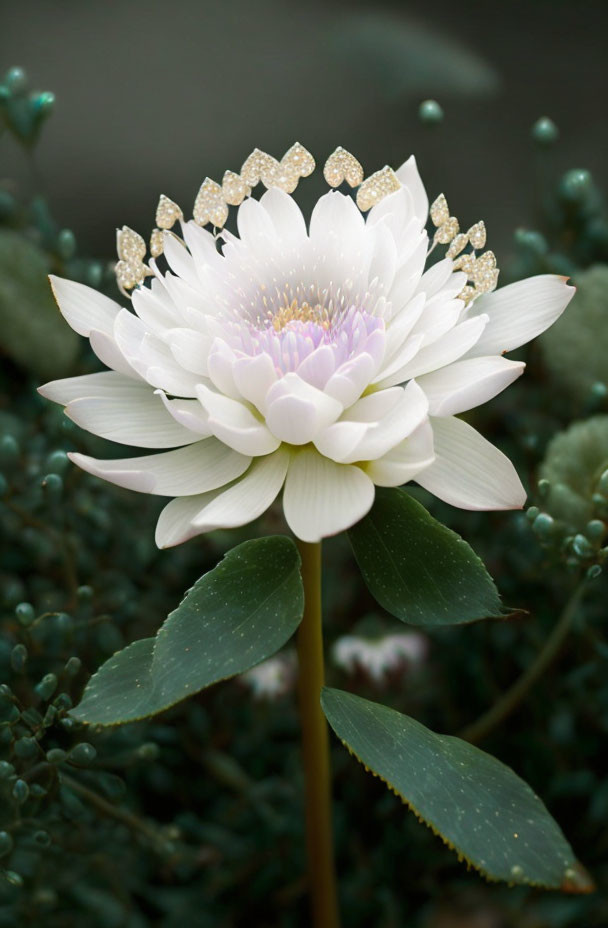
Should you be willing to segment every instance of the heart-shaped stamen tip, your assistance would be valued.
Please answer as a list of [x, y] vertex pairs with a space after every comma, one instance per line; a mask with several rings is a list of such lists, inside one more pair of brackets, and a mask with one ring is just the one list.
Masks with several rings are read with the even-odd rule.
[[358, 186], [362, 183], [364, 176], [364, 171], [359, 161], [350, 153], [339, 146], [327, 160], [324, 167], [324, 176], [327, 183], [332, 187], [338, 187], [341, 183], [345, 181], [352, 187]]
[[203, 226], [210, 223], [218, 228], [222, 228], [228, 217], [229, 211], [222, 192], [222, 187], [214, 181], [207, 177], [200, 188], [194, 205], [193, 214], [194, 221], [199, 225]]

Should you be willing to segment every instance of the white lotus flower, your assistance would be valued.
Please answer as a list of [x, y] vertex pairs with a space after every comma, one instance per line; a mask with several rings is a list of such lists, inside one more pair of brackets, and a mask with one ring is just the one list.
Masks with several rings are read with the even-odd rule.
[[332, 648], [332, 657], [335, 664], [350, 673], [360, 669], [376, 683], [383, 683], [390, 673], [403, 668], [408, 664], [420, 664], [425, 658], [428, 651], [428, 638], [418, 632], [405, 632], [383, 636], [378, 639], [368, 639], [353, 635], [343, 636], [336, 640]]
[[[155, 230], [151, 248], [156, 255], [163, 249], [169, 270], [162, 272], [153, 259], [144, 267], [144, 240], [126, 228], [119, 234], [119, 280], [133, 289], [131, 310], [78, 283], [53, 277], [52, 284], [61, 312], [111, 370], [47, 383], [39, 392], [66, 407], [66, 414], [80, 426], [107, 439], [161, 453], [106, 461], [72, 453], [71, 460], [90, 473], [132, 490], [172, 497], [159, 518], [155, 540], [160, 547], [174, 545], [205, 531], [242, 525], [261, 515], [281, 492], [285, 517], [295, 536], [311, 543], [352, 526], [369, 511], [376, 486], [396, 486], [414, 480], [444, 501], [469, 510], [521, 508], [526, 496], [510, 460], [457, 415], [494, 397], [522, 373], [524, 364], [501, 356], [536, 336], [556, 320], [575, 292], [562, 277], [543, 275], [480, 296], [497, 282], [493, 253], [459, 255], [467, 241], [483, 245], [486, 233], [481, 222], [463, 236], [441, 197], [432, 206], [436, 242], [451, 243], [447, 256], [426, 270], [428, 201], [413, 156], [396, 173], [384, 168], [361, 185], [357, 199], [367, 218], [351, 196], [332, 190], [318, 199], [308, 225], [289, 191], [298, 183], [291, 167], [258, 152], [249, 158], [240, 176], [226, 172], [223, 188], [206, 180], [195, 205], [196, 220], [222, 225], [229, 210], [261, 176], [268, 188], [259, 201], [247, 196], [237, 210], [238, 237], [225, 230], [216, 236], [193, 221], [181, 221], [183, 241], [171, 232]], [[346, 156], [346, 177], [355, 184], [347, 154], [339, 150], [326, 165], [326, 178], [336, 186], [342, 177], [340, 157]], [[182, 210], [162, 197], [157, 222], [167, 227]], [[257, 156], [271, 163], [257, 172], [251, 166]]]

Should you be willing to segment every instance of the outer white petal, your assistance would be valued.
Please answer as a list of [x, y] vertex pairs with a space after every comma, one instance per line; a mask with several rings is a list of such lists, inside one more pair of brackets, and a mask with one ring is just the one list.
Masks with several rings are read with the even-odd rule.
[[390, 386], [433, 371], [452, 363], [462, 357], [479, 339], [487, 322], [487, 316], [480, 316], [460, 323], [434, 343], [422, 349], [407, 363], [400, 369], [378, 381], [378, 385], [382, 387]]
[[117, 344], [113, 336], [97, 330], [92, 330], [89, 339], [91, 348], [102, 363], [113, 370], [133, 379], [140, 380], [141, 378], [140, 374], [134, 369]]
[[369, 463], [364, 467], [367, 473], [376, 485], [392, 487], [401, 485], [417, 477], [419, 473], [429, 467], [435, 460], [433, 440], [433, 431], [429, 421], [425, 420], [412, 434], [382, 457]]
[[500, 451], [460, 418], [431, 418], [433, 430], [436, 461], [416, 477], [418, 483], [439, 498], [457, 507], [472, 510], [501, 510], [522, 508], [526, 498], [526, 493], [511, 461]]
[[142, 457], [114, 460], [99, 460], [77, 453], [69, 453], [70, 459], [78, 466], [92, 474], [124, 488], [164, 496], [192, 495], [216, 489], [239, 477], [249, 466], [251, 458], [239, 454], [212, 437], [180, 449]]
[[110, 299], [92, 288], [77, 282], [51, 275], [49, 278], [53, 292], [61, 313], [72, 328], [78, 333], [88, 337], [93, 329], [111, 335], [115, 318], [121, 307]]
[[219, 528], [231, 528], [247, 524], [262, 515], [274, 501], [282, 488], [290, 459], [290, 452], [285, 448], [280, 448], [272, 454], [256, 459], [245, 474], [229, 488], [218, 495], [194, 518], [193, 524], [201, 533]]
[[567, 278], [555, 275], [539, 275], [509, 285], [479, 298], [473, 305], [471, 315], [487, 314], [489, 320], [485, 331], [469, 355], [474, 356], [505, 353], [523, 345], [550, 327], [562, 313], [575, 293], [575, 288], [567, 284]]
[[426, 223], [428, 212], [428, 198], [418, 170], [415, 157], [412, 155], [396, 172], [399, 181], [407, 188], [412, 198], [416, 215], [421, 220], [423, 225]]
[[360, 520], [372, 507], [374, 496], [374, 486], [370, 478], [359, 467], [337, 464], [309, 449], [303, 449], [294, 456], [288, 469], [283, 498], [284, 513], [289, 526], [296, 536], [303, 541], [313, 543], [348, 528]]
[[203, 385], [199, 385], [197, 393], [200, 402], [208, 414], [207, 423], [213, 434], [227, 445], [243, 454], [252, 456], [267, 455], [278, 448], [280, 440], [274, 436], [265, 424], [261, 421], [241, 402], [216, 392]]
[[173, 356], [167, 344], [155, 335], [146, 331], [146, 328], [139, 318], [126, 310], [122, 310], [115, 320], [114, 331], [117, 347], [137, 373], [151, 385], [159, 388], [175, 396], [194, 397], [199, 377], [180, 366]]
[[115, 371], [105, 371], [97, 373], [56, 380], [43, 385], [38, 388], [38, 392], [47, 399], [65, 406], [74, 400], [86, 397], [117, 397], [121, 391], [129, 388], [139, 391], [147, 387]]
[[173, 448], [200, 441], [201, 435], [189, 430], [175, 420], [164, 407], [161, 398], [153, 393], [150, 386], [133, 382], [133, 387], [113, 396], [80, 398], [69, 403], [65, 410], [66, 415], [79, 426], [101, 437], [124, 444], [145, 448]]
[[431, 373], [419, 377], [418, 382], [429, 399], [429, 411], [432, 416], [450, 416], [473, 408], [491, 399], [503, 390], [522, 374], [525, 367], [524, 362], [514, 361], [496, 355], [488, 357], [472, 358], [454, 363]]
[[215, 490], [209, 492], [195, 495], [175, 498], [166, 505], [161, 512], [156, 526], [155, 539], [156, 545], [160, 548], [165, 548], [180, 544], [196, 536], [200, 531], [192, 525], [193, 518], [222, 491]]

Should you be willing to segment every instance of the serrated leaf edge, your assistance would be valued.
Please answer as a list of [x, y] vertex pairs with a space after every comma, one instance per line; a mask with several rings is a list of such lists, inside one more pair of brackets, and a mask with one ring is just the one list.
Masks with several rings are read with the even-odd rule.
[[518, 881], [506, 881], [499, 877], [494, 876], [473, 861], [457, 846], [450, 841], [436, 826], [430, 819], [425, 818], [415, 806], [398, 790], [381, 775], [368, 766], [348, 743], [338, 735], [329, 719], [328, 722], [338, 739], [347, 750], [350, 755], [354, 757], [367, 773], [378, 779], [412, 812], [419, 822], [423, 824], [451, 850], [455, 853], [459, 862], [466, 864], [468, 870], [475, 869], [488, 883], [504, 883], [508, 886], [525, 885], [535, 888], [550, 890], [559, 890], [575, 894], [582, 894], [595, 891], [595, 887], [584, 867], [575, 858], [572, 865], [572, 869], [577, 869], [590, 884], [588, 888], [584, 889], [578, 888], [574, 883], [568, 883], [566, 879], [559, 885], [550, 885], [536, 881], [525, 879]]

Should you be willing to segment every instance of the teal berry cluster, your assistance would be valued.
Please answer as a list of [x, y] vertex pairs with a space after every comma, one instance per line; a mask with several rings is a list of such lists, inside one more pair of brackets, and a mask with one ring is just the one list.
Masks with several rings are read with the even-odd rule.
[[49, 91], [30, 90], [28, 76], [22, 67], [12, 67], [6, 73], [0, 85], [0, 126], [10, 132], [24, 148], [35, 145], [45, 120], [50, 116], [54, 109], [55, 95]]

